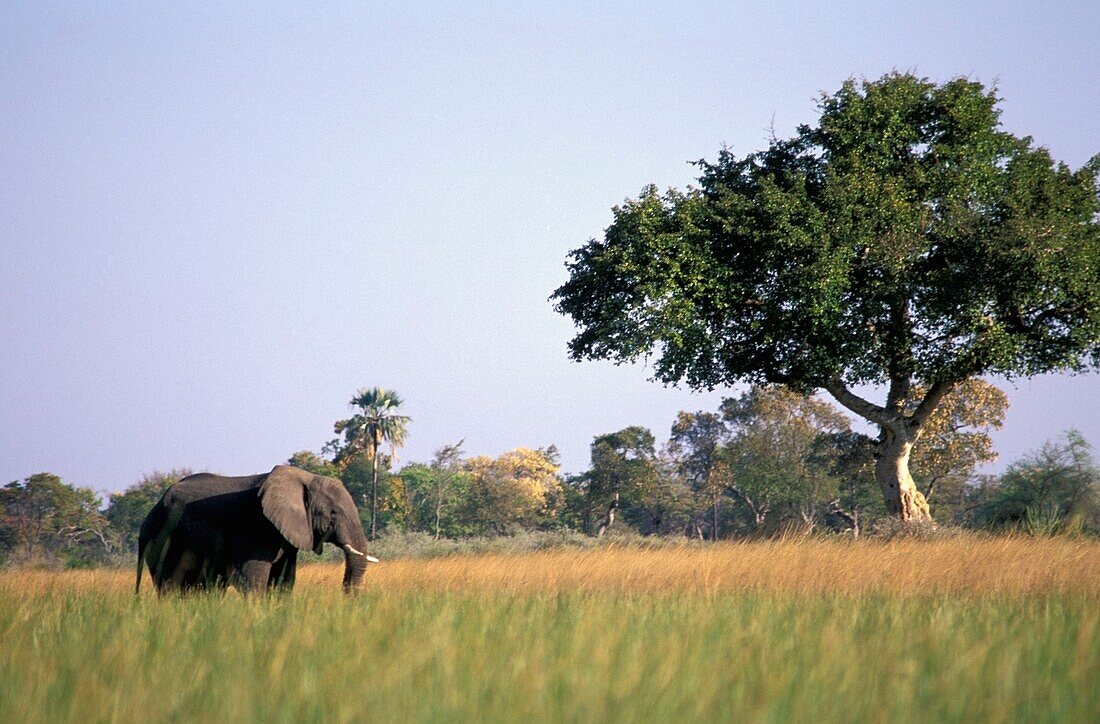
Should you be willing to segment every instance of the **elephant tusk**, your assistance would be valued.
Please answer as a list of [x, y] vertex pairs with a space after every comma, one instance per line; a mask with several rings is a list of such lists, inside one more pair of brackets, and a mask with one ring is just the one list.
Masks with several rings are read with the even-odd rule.
[[377, 558], [366, 554], [356, 549], [348, 543], [344, 545], [345, 550], [352, 554], [365, 557], [368, 562], [373, 563], [377, 563], [380, 561]]

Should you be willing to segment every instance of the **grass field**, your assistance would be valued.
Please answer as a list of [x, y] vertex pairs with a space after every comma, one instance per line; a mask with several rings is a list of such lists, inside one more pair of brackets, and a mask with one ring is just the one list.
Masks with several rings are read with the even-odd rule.
[[1100, 710], [1100, 543], [1083, 539], [959, 538], [933, 541], [851, 542], [796, 540], [653, 550], [620, 548], [385, 562], [371, 568], [364, 592], [351, 598], [339, 592], [339, 566], [303, 566], [292, 596], [248, 599], [236, 594], [158, 599], [148, 587], [135, 599], [129, 572], [0, 572], [0, 722], [71, 721], [857, 721], [1097, 721]]

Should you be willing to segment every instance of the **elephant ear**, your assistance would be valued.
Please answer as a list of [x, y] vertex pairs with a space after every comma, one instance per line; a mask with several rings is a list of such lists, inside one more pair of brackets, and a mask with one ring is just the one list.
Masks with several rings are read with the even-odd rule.
[[306, 502], [307, 485], [312, 476], [291, 466], [277, 466], [269, 474], [259, 490], [259, 495], [263, 513], [286, 539], [299, 550], [309, 550], [314, 548], [314, 537]]

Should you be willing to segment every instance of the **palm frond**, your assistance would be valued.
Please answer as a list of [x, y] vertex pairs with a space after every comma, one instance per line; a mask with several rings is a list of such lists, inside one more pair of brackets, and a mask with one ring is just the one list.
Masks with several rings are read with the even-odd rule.
[[384, 388], [361, 388], [349, 403], [361, 411], [345, 421], [341, 421], [342, 428], [336, 432], [345, 432], [347, 449], [364, 453], [368, 460], [373, 459], [382, 443], [388, 443], [395, 458], [397, 449], [403, 446], [407, 438], [407, 427], [411, 420], [408, 416], [395, 414], [402, 401], [395, 391]]

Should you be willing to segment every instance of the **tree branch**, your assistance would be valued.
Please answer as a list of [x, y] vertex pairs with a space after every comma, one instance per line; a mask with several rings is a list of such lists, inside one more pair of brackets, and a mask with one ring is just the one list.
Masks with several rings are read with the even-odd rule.
[[936, 381], [929, 389], [913, 414], [909, 419], [911, 429], [915, 431], [920, 429], [946, 395], [950, 393], [957, 385], [958, 381]]
[[889, 427], [892, 422], [887, 410], [860, 397], [851, 392], [837, 376], [825, 382], [823, 386], [841, 405], [863, 418], [869, 421], [884, 427]]
[[755, 503], [740, 487], [735, 484], [728, 484], [727, 489], [745, 503], [757, 520], [761, 519], [767, 514], [770, 509], [770, 504], [759, 503]]

